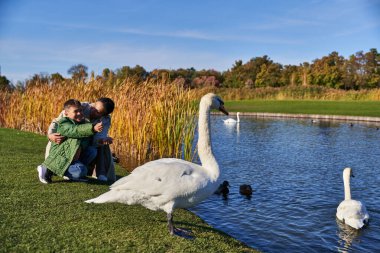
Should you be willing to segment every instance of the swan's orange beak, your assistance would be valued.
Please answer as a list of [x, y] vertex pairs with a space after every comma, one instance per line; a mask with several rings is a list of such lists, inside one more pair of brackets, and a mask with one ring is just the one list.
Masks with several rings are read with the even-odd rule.
[[222, 105], [219, 107], [219, 111], [223, 112], [224, 114], [229, 115], [228, 111], [225, 109], [224, 105]]

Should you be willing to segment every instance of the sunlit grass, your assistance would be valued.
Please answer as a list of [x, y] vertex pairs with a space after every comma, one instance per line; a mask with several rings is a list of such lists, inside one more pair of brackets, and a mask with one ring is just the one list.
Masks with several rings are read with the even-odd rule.
[[250, 100], [254, 99], [271, 100], [318, 100], [351, 101], [355, 100], [366, 101], [380, 101], [380, 89], [361, 90], [357, 91], [353, 90], [346, 91], [337, 89], [333, 89], [319, 86], [289, 86], [285, 87], [280, 87], [276, 88], [272, 87], [254, 88], [256, 89], [244, 88], [204, 88], [193, 91], [197, 96], [210, 92], [215, 92], [222, 96], [226, 100]]
[[[1, 228], [0, 235], [0, 252], [256, 252], [222, 232], [212, 228], [193, 213], [181, 209], [174, 212], [175, 221], [179, 227], [192, 230], [195, 236], [195, 240], [187, 240], [183, 238], [169, 235], [165, 213], [152, 211], [140, 206], [129, 206], [118, 203], [112, 203], [100, 205], [86, 204], [84, 200], [92, 198], [107, 191], [109, 186], [92, 179], [87, 183], [80, 183], [61, 181], [56, 177], [53, 184], [45, 185], [40, 183], [37, 176], [36, 166], [42, 162], [47, 137], [31, 133], [10, 129], [0, 128], [0, 221]], [[126, 175], [125, 170], [117, 166], [116, 171], [117, 177]]]

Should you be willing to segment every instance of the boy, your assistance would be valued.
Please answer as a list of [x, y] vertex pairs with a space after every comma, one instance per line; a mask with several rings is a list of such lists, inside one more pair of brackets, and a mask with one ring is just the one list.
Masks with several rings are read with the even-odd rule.
[[64, 103], [64, 117], [58, 121], [58, 125], [57, 132], [63, 136], [68, 138], [60, 144], [53, 143], [49, 155], [41, 165], [37, 167], [39, 179], [42, 183], [50, 183], [52, 174], [54, 173], [62, 177], [66, 177], [72, 180], [77, 180], [87, 175], [87, 168], [80, 160], [81, 157], [96, 156], [96, 154], [84, 154], [83, 152], [89, 143], [89, 138], [85, 138], [92, 136], [94, 133], [103, 131], [103, 126], [101, 122], [94, 124], [86, 122], [83, 115], [81, 103], [77, 100], [71, 99]]

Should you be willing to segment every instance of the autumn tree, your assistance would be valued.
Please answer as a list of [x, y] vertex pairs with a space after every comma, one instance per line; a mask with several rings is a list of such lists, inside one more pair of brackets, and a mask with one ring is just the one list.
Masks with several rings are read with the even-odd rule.
[[343, 87], [343, 82], [344, 58], [334, 51], [327, 56], [322, 57], [321, 59], [317, 59], [313, 61], [311, 68], [311, 83], [315, 85], [319, 85], [326, 86], [332, 88], [339, 88]]
[[375, 48], [370, 49], [364, 56], [365, 60], [365, 69], [368, 88], [380, 88], [380, 55]]
[[129, 66], [124, 66], [116, 70], [116, 71], [115, 75], [117, 79], [124, 80], [127, 78], [135, 78], [139, 81], [143, 81], [147, 77], [149, 73], [141, 66], [140, 65], [136, 65], [136, 66], [132, 68]]
[[52, 85], [56, 85], [61, 83], [65, 80], [63, 76], [61, 74], [57, 73], [54, 73], [50, 75], [50, 81]]
[[87, 69], [88, 70], [87, 66], [86, 66], [82, 64], [76, 64], [78, 65], [73, 65], [73, 66], [69, 68], [68, 73], [69, 74], [73, 77], [71, 78], [77, 82], [84, 82], [86, 79], [88, 75]]
[[12, 88], [11, 82], [4, 76], [0, 76], [0, 91], [9, 90], [13, 89]]

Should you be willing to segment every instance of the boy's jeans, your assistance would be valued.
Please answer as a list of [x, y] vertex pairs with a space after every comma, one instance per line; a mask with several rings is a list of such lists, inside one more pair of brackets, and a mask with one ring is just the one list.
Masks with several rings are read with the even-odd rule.
[[66, 176], [71, 179], [77, 179], [82, 178], [87, 176], [87, 167], [95, 158], [97, 154], [97, 150], [96, 147], [89, 146], [81, 153], [79, 161], [73, 161], [68, 168], [65, 173], [65, 177]]
[[84, 164], [79, 161], [73, 161], [70, 165], [66, 171], [64, 175], [71, 179], [78, 179], [87, 175], [87, 168]]

